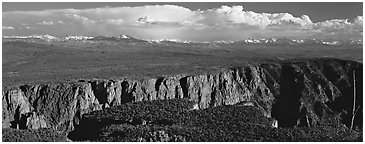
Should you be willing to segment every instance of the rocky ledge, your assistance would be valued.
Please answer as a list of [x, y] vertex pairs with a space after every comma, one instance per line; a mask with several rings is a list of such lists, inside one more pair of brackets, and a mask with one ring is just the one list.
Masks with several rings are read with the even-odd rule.
[[350, 127], [353, 106], [354, 88], [356, 92], [356, 108], [358, 108], [354, 122], [355, 126], [362, 127], [362, 63], [336, 59], [301, 59], [299, 60], [284, 60], [277, 62], [265, 62], [254, 64], [248, 64], [241, 67], [227, 68], [212, 74], [170, 76], [146, 79], [131, 79], [127, 78], [108, 80], [80, 80], [76, 82], [57, 84], [24, 85], [3, 91], [2, 100], [3, 111], [2, 124], [3, 128], [31, 129], [50, 128], [61, 132], [68, 133], [75, 129], [75, 126], [79, 125], [83, 115], [90, 112], [131, 102], [180, 98], [188, 99], [196, 103], [196, 108], [202, 109], [224, 105], [232, 105], [243, 102], [248, 103], [260, 109], [266, 116], [277, 120], [279, 127], [308, 126], [315, 125], [325, 118], [332, 117], [338, 117], [344, 125]]

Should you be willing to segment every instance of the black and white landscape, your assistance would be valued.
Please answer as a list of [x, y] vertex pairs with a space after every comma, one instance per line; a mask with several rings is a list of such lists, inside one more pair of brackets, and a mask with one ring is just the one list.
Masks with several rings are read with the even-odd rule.
[[110, 141], [151, 142], [196, 142], [219, 141], [229, 142], [306, 141], [363, 141], [363, 26], [362, 3], [218, 3], [142, 3], [15, 3], [5, 2], [3, 4], [2, 57], [2, 141], [91, 141], [106, 142]]

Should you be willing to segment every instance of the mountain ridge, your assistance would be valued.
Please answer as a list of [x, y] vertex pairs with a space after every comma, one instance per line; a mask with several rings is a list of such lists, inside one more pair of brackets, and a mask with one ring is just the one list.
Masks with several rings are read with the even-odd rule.
[[360, 40], [347, 40], [325, 39], [300, 39], [278, 38], [249, 38], [237, 41], [231, 41], [217, 40], [212, 42], [204, 41], [178, 40], [180, 39], [167, 39], [151, 40], [139, 39], [129, 35], [123, 35], [125, 34], [114, 36], [76, 36], [78, 35], [72, 36], [68, 36], [61, 38], [47, 34], [43, 35], [35, 34], [36, 35], [24, 36], [3, 36], [3, 40], [14, 41], [19, 41], [17, 40], [26, 41], [30, 41], [35, 42], [37, 39], [42, 41], [49, 42], [59, 41], [63, 42], [76, 41], [113, 41], [117, 42], [122, 41], [151, 43], [154, 44], [214, 44], [235, 44], [239, 43], [252, 44], [281, 44], [294, 45], [311, 44], [332, 45], [336, 46], [339, 45], [362, 45], [364, 41]]

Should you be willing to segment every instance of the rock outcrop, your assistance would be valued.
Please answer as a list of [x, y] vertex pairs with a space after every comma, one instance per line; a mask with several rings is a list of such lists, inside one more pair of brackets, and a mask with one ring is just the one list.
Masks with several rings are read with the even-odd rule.
[[195, 101], [199, 109], [224, 105], [233, 105], [241, 102], [250, 103], [262, 110], [266, 116], [277, 119], [279, 127], [288, 127], [300, 125], [315, 125], [324, 118], [330, 116], [334, 117], [340, 115], [344, 124], [349, 125], [352, 110], [353, 92], [353, 70], [356, 75], [357, 102], [356, 107], [361, 107], [355, 120], [356, 126], [362, 126], [362, 63], [333, 59], [313, 59], [311, 60], [296, 60], [250, 64], [240, 67], [230, 68], [222, 70], [213, 74], [189, 75], [183, 75], [137, 80], [128, 78], [116, 80], [85, 80], [63, 84], [55, 84], [25, 85], [4, 91], [2, 99], [3, 111], [2, 123], [4, 128], [9, 127], [25, 129], [52, 128], [66, 133], [71, 131], [78, 125], [83, 114], [108, 107], [130, 102], [144, 101], [162, 99], [186, 98]]

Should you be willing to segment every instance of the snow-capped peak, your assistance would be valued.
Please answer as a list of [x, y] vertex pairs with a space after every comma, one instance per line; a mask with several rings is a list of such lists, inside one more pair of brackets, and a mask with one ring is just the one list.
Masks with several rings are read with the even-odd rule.
[[350, 40], [350, 42], [348, 43], [353, 44], [363, 44], [363, 41], [361, 40]]
[[292, 41], [296, 43], [301, 44], [305, 42], [305, 40], [301, 39], [293, 39]]
[[73, 40], [77, 41], [82, 40], [92, 39], [94, 37], [88, 36], [67, 36], [67, 38], [66, 36], [64, 40], [66, 41]]
[[131, 37], [127, 35], [126, 35], [122, 34], [124, 35], [119, 35], [118, 38], [121, 39], [130, 39]]
[[269, 39], [262, 38], [258, 39], [249, 38], [244, 40], [242, 40], [246, 43], [251, 43], [255, 44], [266, 43], [264, 44], [272, 43], [276, 43], [277, 41], [277, 39], [273, 38], [267, 38]]
[[343, 44], [341, 42], [334, 40], [317, 40], [316, 42], [321, 44], [328, 45], [338, 45]]
[[150, 42], [159, 43], [163, 42], [167, 42], [182, 43], [190, 43], [193, 41], [185, 41], [177, 39], [161, 39], [159, 40], [150, 40]]
[[250, 39], [245, 39], [244, 42], [247, 43], [253, 43], [258, 44], [256, 43], [261, 43], [260, 40], [256, 39], [248, 38]]
[[279, 38], [281, 39], [269, 38], [267, 39], [263, 38], [257, 39], [249, 38], [244, 40], [243, 41], [243, 42], [253, 44], [291, 44], [289, 45], [298, 44], [316, 44], [331, 45], [335, 45], [333, 46], [344, 44], [362, 44], [362, 40], [353, 40], [347, 41], [335, 40], [327, 39], [329, 40], [313, 39], [295, 39]]
[[[299, 39], [277, 38], [279, 39], [273, 38], [258, 38], [256, 39], [252, 38], [248, 38], [238, 42], [243, 42], [249, 44], [284, 44], [295, 45], [314, 44], [331, 45], [335, 46], [340, 45], [361, 45], [363, 44], [362, 40], [341, 40], [325, 39], [327, 40], [321, 39]], [[219, 45], [237, 43], [234, 41], [229, 41], [217, 40], [213, 42], [201, 41], [180, 40], [178, 39], [169, 39], [151, 40], [137, 39], [131, 36], [125, 34], [117, 36], [108, 36], [110, 37], [104, 36], [95, 37], [89, 36], [68, 36], [63, 39], [63, 41], [80, 41], [87, 42], [84, 40], [119, 40], [131, 42], [131, 41], [140, 40], [146, 41], [150, 43], [167, 44], [177, 43], [188, 44], [207, 44], [205, 43], [214, 44], [221, 44]], [[55, 41], [61, 41], [61, 39], [51, 35], [47, 34], [42, 35], [38, 34], [27, 36], [3, 36], [3, 38], [13, 41], [19, 41], [17, 40], [25, 41], [29, 41], [36, 42], [39, 40], [50, 42]]]
[[227, 44], [234, 43], [234, 41], [228, 41], [220, 40], [216, 40], [218, 41], [214, 41], [214, 43], [222, 43]]
[[53, 41], [57, 41], [60, 39], [56, 37], [48, 34], [43, 35], [35, 34], [34, 35], [28, 36], [3, 36], [4, 38], [9, 39], [40, 39], [44, 40], [48, 42]]
[[340, 43], [337, 41], [322, 41], [322, 44], [331, 45], [338, 45]]
[[277, 41], [278, 40], [274, 38], [270, 38], [268, 39], [264, 39], [265, 43], [276, 43]]

